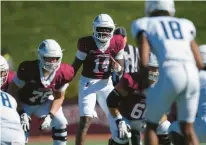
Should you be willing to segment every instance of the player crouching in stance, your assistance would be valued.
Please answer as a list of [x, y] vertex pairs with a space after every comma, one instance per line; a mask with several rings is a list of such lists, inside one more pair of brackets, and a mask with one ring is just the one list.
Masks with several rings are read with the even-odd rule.
[[[200, 94], [199, 103], [198, 107], [197, 116], [193, 125], [198, 138], [201, 143], [206, 143], [206, 69], [200, 71]], [[170, 134], [172, 138], [172, 141], [174, 145], [180, 145], [184, 144], [183, 135], [180, 130], [179, 124], [178, 121], [176, 121], [172, 123], [169, 129]], [[206, 45], [202, 45], [199, 47], [201, 55], [203, 59], [204, 66], [206, 67]]]
[[73, 63], [73, 66], [76, 74], [79, 68], [83, 65], [82, 71], [79, 84], [79, 100], [80, 120], [78, 130], [76, 136], [76, 140], [75, 145], [83, 145], [86, 137], [87, 131], [91, 123], [93, 117], [97, 116], [95, 109], [96, 100], [105, 113], [110, 123], [110, 127], [115, 124], [111, 116], [107, 107], [106, 101], [107, 95], [114, 89], [113, 84], [111, 78], [111, 72], [113, 69], [116, 73], [121, 74], [123, 70], [123, 66], [124, 60], [123, 61], [124, 45], [124, 40], [122, 36], [118, 35], [113, 36], [114, 28], [115, 30], [115, 25], [111, 17], [107, 14], [99, 14], [93, 22], [93, 35], [80, 38], [78, 41], [78, 48], [75, 59]]
[[17, 73], [8, 91], [12, 95], [19, 100], [19, 109], [21, 117], [21, 121], [24, 131], [29, 131], [30, 116], [33, 114], [38, 117], [42, 119], [42, 122], [40, 128], [42, 130], [52, 127], [52, 136], [54, 145], [66, 145], [67, 135], [67, 121], [64, 115], [61, 107], [64, 100], [65, 95], [65, 91], [67, 88], [74, 75], [74, 71], [72, 66], [67, 64], [61, 63], [62, 58], [63, 54], [60, 45], [56, 41], [51, 39], [47, 39], [40, 44], [38, 48], [38, 60], [29, 61], [25, 61], [20, 64]]
[[[0, 128], [1, 126], [0, 133], [0, 139], [1, 145], [24, 145], [25, 143], [25, 139], [24, 132], [21, 125], [19, 115], [16, 109], [17, 107], [17, 103], [15, 99], [12, 96], [5, 92], [1, 90], [0, 91]], [[1, 72], [0, 80], [0, 84], [1, 88], [2, 86], [8, 78], [8, 74], [9, 66], [7, 62], [4, 58], [5, 57], [0, 56], [0, 74]]]
[[[143, 129], [145, 125], [145, 119], [146, 105], [145, 100], [146, 94], [146, 90], [144, 89], [141, 90], [139, 87], [138, 80], [138, 72], [134, 73], [125, 73], [118, 84], [116, 85], [114, 90], [110, 93], [107, 99], [107, 104], [109, 108], [110, 112], [114, 118], [117, 124], [117, 125], [112, 128], [114, 130], [118, 133], [115, 137], [113, 135], [109, 142], [109, 145], [117, 145], [121, 144], [127, 145], [129, 144], [129, 139], [121, 140], [121, 135], [123, 131], [128, 132], [125, 124], [128, 123], [131, 127], [132, 138], [131, 136], [132, 145], [141, 145], [140, 132], [144, 130]], [[157, 81], [158, 75], [158, 63], [155, 56], [151, 53], [150, 52], [150, 57], [148, 65], [149, 73], [148, 81], [150, 86], [155, 85], [153, 84]], [[169, 137], [168, 134], [168, 130], [170, 123], [164, 118], [160, 123], [157, 130], [158, 130], [158, 136], [160, 140], [160, 145], [169, 145], [170, 143]]]

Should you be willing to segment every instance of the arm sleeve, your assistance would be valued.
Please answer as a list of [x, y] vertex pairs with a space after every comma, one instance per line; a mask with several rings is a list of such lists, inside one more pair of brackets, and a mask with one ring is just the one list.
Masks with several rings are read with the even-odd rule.
[[134, 91], [138, 89], [138, 84], [137, 83], [132, 77], [129, 73], [124, 73], [123, 77], [121, 78], [120, 83], [122, 83], [125, 89], [129, 92], [130, 92]]
[[189, 36], [188, 34], [190, 41], [191, 39], [191, 41], [195, 39], [196, 35], [196, 29], [193, 23], [194, 22], [192, 22], [188, 20], [187, 19], [188, 23], [189, 27], [188, 26], [189, 30]]
[[59, 92], [65, 92], [69, 85], [69, 83], [65, 83], [67, 84], [63, 84], [59, 89], [56, 90]]
[[77, 58], [83, 61], [84, 60], [86, 59], [87, 53], [83, 52], [79, 50], [77, 50], [76, 55]]
[[117, 40], [116, 43], [117, 47], [118, 45], [118, 51], [115, 57], [115, 59], [124, 59], [124, 52], [125, 44], [124, 39], [121, 35], [117, 35], [115, 36]]
[[19, 88], [23, 88], [25, 85], [27, 78], [28, 75], [27, 70], [27, 62], [23, 62], [19, 65], [16, 76], [15, 75], [13, 80], [14, 82]]
[[19, 79], [17, 75], [16, 75], [13, 80], [13, 81], [19, 88], [23, 88], [25, 85], [25, 81]]
[[22, 62], [19, 66], [17, 72], [17, 77], [21, 80], [26, 81], [27, 79], [28, 73], [30, 72], [26, 72], [29, 70], [27, 63], [28, 62]]
[[61, 82], [56, 86], [56, 90], [60, 92], [62, 92], [66, 90], [69, 85], [69, 82], [71, 82], [74, 76], [74, 67], [73, 69], [72, 65], [66, 64], [62, 64], [64, 65], [62, 71], [62, 75]]
[[136, 38], [139, 33], [143, 31], [146, 31], [147, 27], [148, 18], [144, 17], [146, 18], [141, 18], [133, 21], [131, 25], [131, 31], [133, 38]]
[[122, 96], [120, 95], [116, 89], [113, 89], [108, 96], [106, 100], [107, 104], [108, 107], [111, 108], [117, 108], [118, 107], [121, 100], [122, 100]]

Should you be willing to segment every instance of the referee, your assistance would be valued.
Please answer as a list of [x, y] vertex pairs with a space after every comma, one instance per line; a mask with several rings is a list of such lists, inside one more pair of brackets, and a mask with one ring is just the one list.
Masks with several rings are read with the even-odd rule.
[[[127, 43], [127, 33], [125, 28], [123, 27], [119, 27], [114, 31], [114, 35], [121, 35], [124, 39], [125, 44], [124, 53], [124, 60], [125, 58], [124, 69], [125, 69], [124, 72], [129, 73], [133, 73], [138, 71], [138, 67], [139, 53], [138, 48]], [[112, 78], [114, 86], [115, 85], [117, 84], [120, 78], [120, 77], [113, 73]]]

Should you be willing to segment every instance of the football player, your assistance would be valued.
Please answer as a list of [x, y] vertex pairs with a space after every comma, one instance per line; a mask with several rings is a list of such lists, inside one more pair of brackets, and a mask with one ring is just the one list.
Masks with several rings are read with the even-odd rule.
[[38, 117], [41, 118], [42, 122], [40, 126], [40, 130], [43, 130], [52, 127], [52, 136], [54, 145], [66, 145], [67, 135], [67, 121], [63, 113], [62, 108], [62, 104], [64, 100], [66, 90], [68, 86], [74, 75], [74, 70], [72, 66], [68, 64], [61, 63], [63, 55], [62, 50], [59, 44], [55, 40], [47, 39], [40, 43], [38, 50], [38, 59], [31, 61], [25, 61], [20, 64], [18, 68], [17, 74], [9, 88], [8, 92], [14, 96], [18, 99], [18, 111], [20, 112], [21, 120], [22, 125], [25, 132], [29, 131], [30, 116], [33, 114]]
[[[114, 118], [117, 125], [111, 129], [118, 130], [119, 133], [123, 125], [126, 121], [131, 127], [131, 131], [132, 135], [131, 139], [132, 145], [140, 145], [141, 143], [140, 132], [144, 130], [145, 122], [146, 102], [145, 102], [147, 90], [140, 90], [138, 84], [138, 73], [125, 73], [118, 84], [116, 85], [114, 90], [110, 93], [107, 99], [107, 104], [111, 113]], [[160, 121], [158, 128], [157, 127], [158, 136], [160, 140], [160, 145], [170, 145], [170, 142], [168, 133], [168, 129], [170, 125], [170, 124], [165, 117]], [[148, 67], [149, 71], [149, 75], [148, 80], [150, 84], [150, 87], [154, 85], [158, 78], [158, 63], [155, 56], [151, 53], [150, 56]], [[110, 145], [120, 145], [114, 140], [110, 139], [109, 144]], [[129, 144], [129, 140], [127, 138], [124, 145], [128, 145]]]
[[[181, 127], [181, 131], [184, 135], [185, 144], [191, 144], [195, 145], [199, 144], [193, 128], [193, 123], [196, 115], [199, 95], [199, 80], [198, 69], [203, 69], [203, 64], [197, 43], [195, 41], [196, 32], [194, 24], [189, 20], [186, 19], [173, 17], [175, 12], [174, 0], [169, 0], [165, 1], [161, 0], [154, 1], [145, 1], [145, 11], [147, 16], [133, 21], [132, 26], [132, 33], [139, 45], [140, 59], [140, 71], [142, 80], [148, 76], [148, 72], [147, 67], [150, 50], [156, 55], [159, 63], [159, 71], [160, 73], [158, 81], [155, 86], [148, 90], [147, 100], [147, 112], [146, 116], [147, 120], [147, 125], [145, 135], [145, 145], [158, 145], [158, 139], [155, 132], [159, 121], [163, 114], [167, 112], [173, 102], [177, 102], [178, 118]], [[140, 81], [140, 87], [147, 86], [148, 82]]]
[[0, 79], [1, 86], [1, 90], [5, 92], [7, 92], [7, 90], [9, 86], [9, 85], [12, 81], [15, 75], [15, 73], [9, 69], [9, 66], [7, 61], [2, 61], [6, 59], [4, 57], [0, 55], [1, 63], [0, 69], [1, 71], [1, 79], [0, 77], [1, 81]]
[[113, 90], [113, 86], [111, 78], [111, 71], [115, 71], [120, 76], [123, 70], [123, 66], [124, 60], [123, 61], [124, 45], [124, 40], [122, 36], [118, 35], [112, 36], [115, 29], [115, 25], [113, 19], [107, 14], [100, 14], [94, 19], [93, 24], [93, 35], [80, 38], [78, 41], [76, 56], [73, 65], [76, 74], [78, 70], [83, 64], [83, 69], [81, 75], [79, 85], [79, 99], [80, 119], [79, 126], [76, 137], [76, 145], [83, 145], [89, 127], [91, 123], [93, 117], [97, 116], [95, 111], [96, 99], [100, 106], [106, 114], [109, 120], [111, 126], [115, 124], [107, 108], [106, 99], [109, 93]]
[[[194, 128], [198, 138], [201, 143], [206, 143], [206, 71], [205, 67], [203, 71], [202, 69], [200, 72], [200, 94], [199, 103], [198, 107], [197, 116], [194, 123]], [[172, 141], [174, 145], [177, 145], [184, 144], [183, 136], [181, 135], [183, 135], [180, 130], [179, 126], [178, 121], [174, 121], [176, 122], [173, 122], [169, 129], [172, 137]], [[206, 45], [202, 45], [198, 48], [200, 48], [200, 52], [203, 59], [204, 66], [206, 66]]]
[[[16, 109], [17, 107], [17, 103], [15, 99], [12, 96], [5, 92], [1, 90], [0, 91], [0, 114], [0, 128], [1, 126], [0, 133], [0, 139], [1, 145], [8, 145], [12, 144], [19, 145], [24, 145], [25, 143], [25, 139], [24, 132], [21, 125], [19, 115]], [[7, 80], [8, 78], [8, 66], [7, 61], [3, 58], [5, 57], [0, 56], [0, 68], [1, 75], [0, 77], [2, 83], [2, 79], [3, 80]], [[0, 86], [2, 86], [2, 84], [1, 82]]]
[[[115, 35], [121, 35], [124, 39], [125, 44], [124, 53], [124, 72], [129, 73], [134, 73], [138, 71], [138, 67], [139, 53], [138, 48], [137, 48], [134, 46], [128, 44], [127, 41], [127, 33], [125, 28], [123, 27], [119, 27], [115, 29], [114, 34]], [[122, 76], [116, 75], [115, 71], [112, 75], [112, 80], [114, 85], [116, 85], [119, 81], [121, 77]]]

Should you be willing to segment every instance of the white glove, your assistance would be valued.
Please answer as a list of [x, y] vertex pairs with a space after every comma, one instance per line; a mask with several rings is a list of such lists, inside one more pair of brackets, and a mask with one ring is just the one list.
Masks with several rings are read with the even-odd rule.
[[40, 130], [43, 130], [49, 128], [51, 124], [52, 120], [52, 118], [55, 116], [51, 113], [47, 114], [49, 115], [45, 115], [40, 118], [43, 120], [43, 121], [40, 126]]
[[123, 119], [116, 119], [115, 121], [117, 125], [118, 129], [118, 137], [122, 140], [128, 139], [131, 138], [131, 128], [128, 124], [127, 125]]
[[30, 115], [29, 117], [26, 113], [22, 113], [20, 116], [21, 123], [22, 127], [25, 132], [29, 132], [30, 128], [30, 124], [31, 120]]

